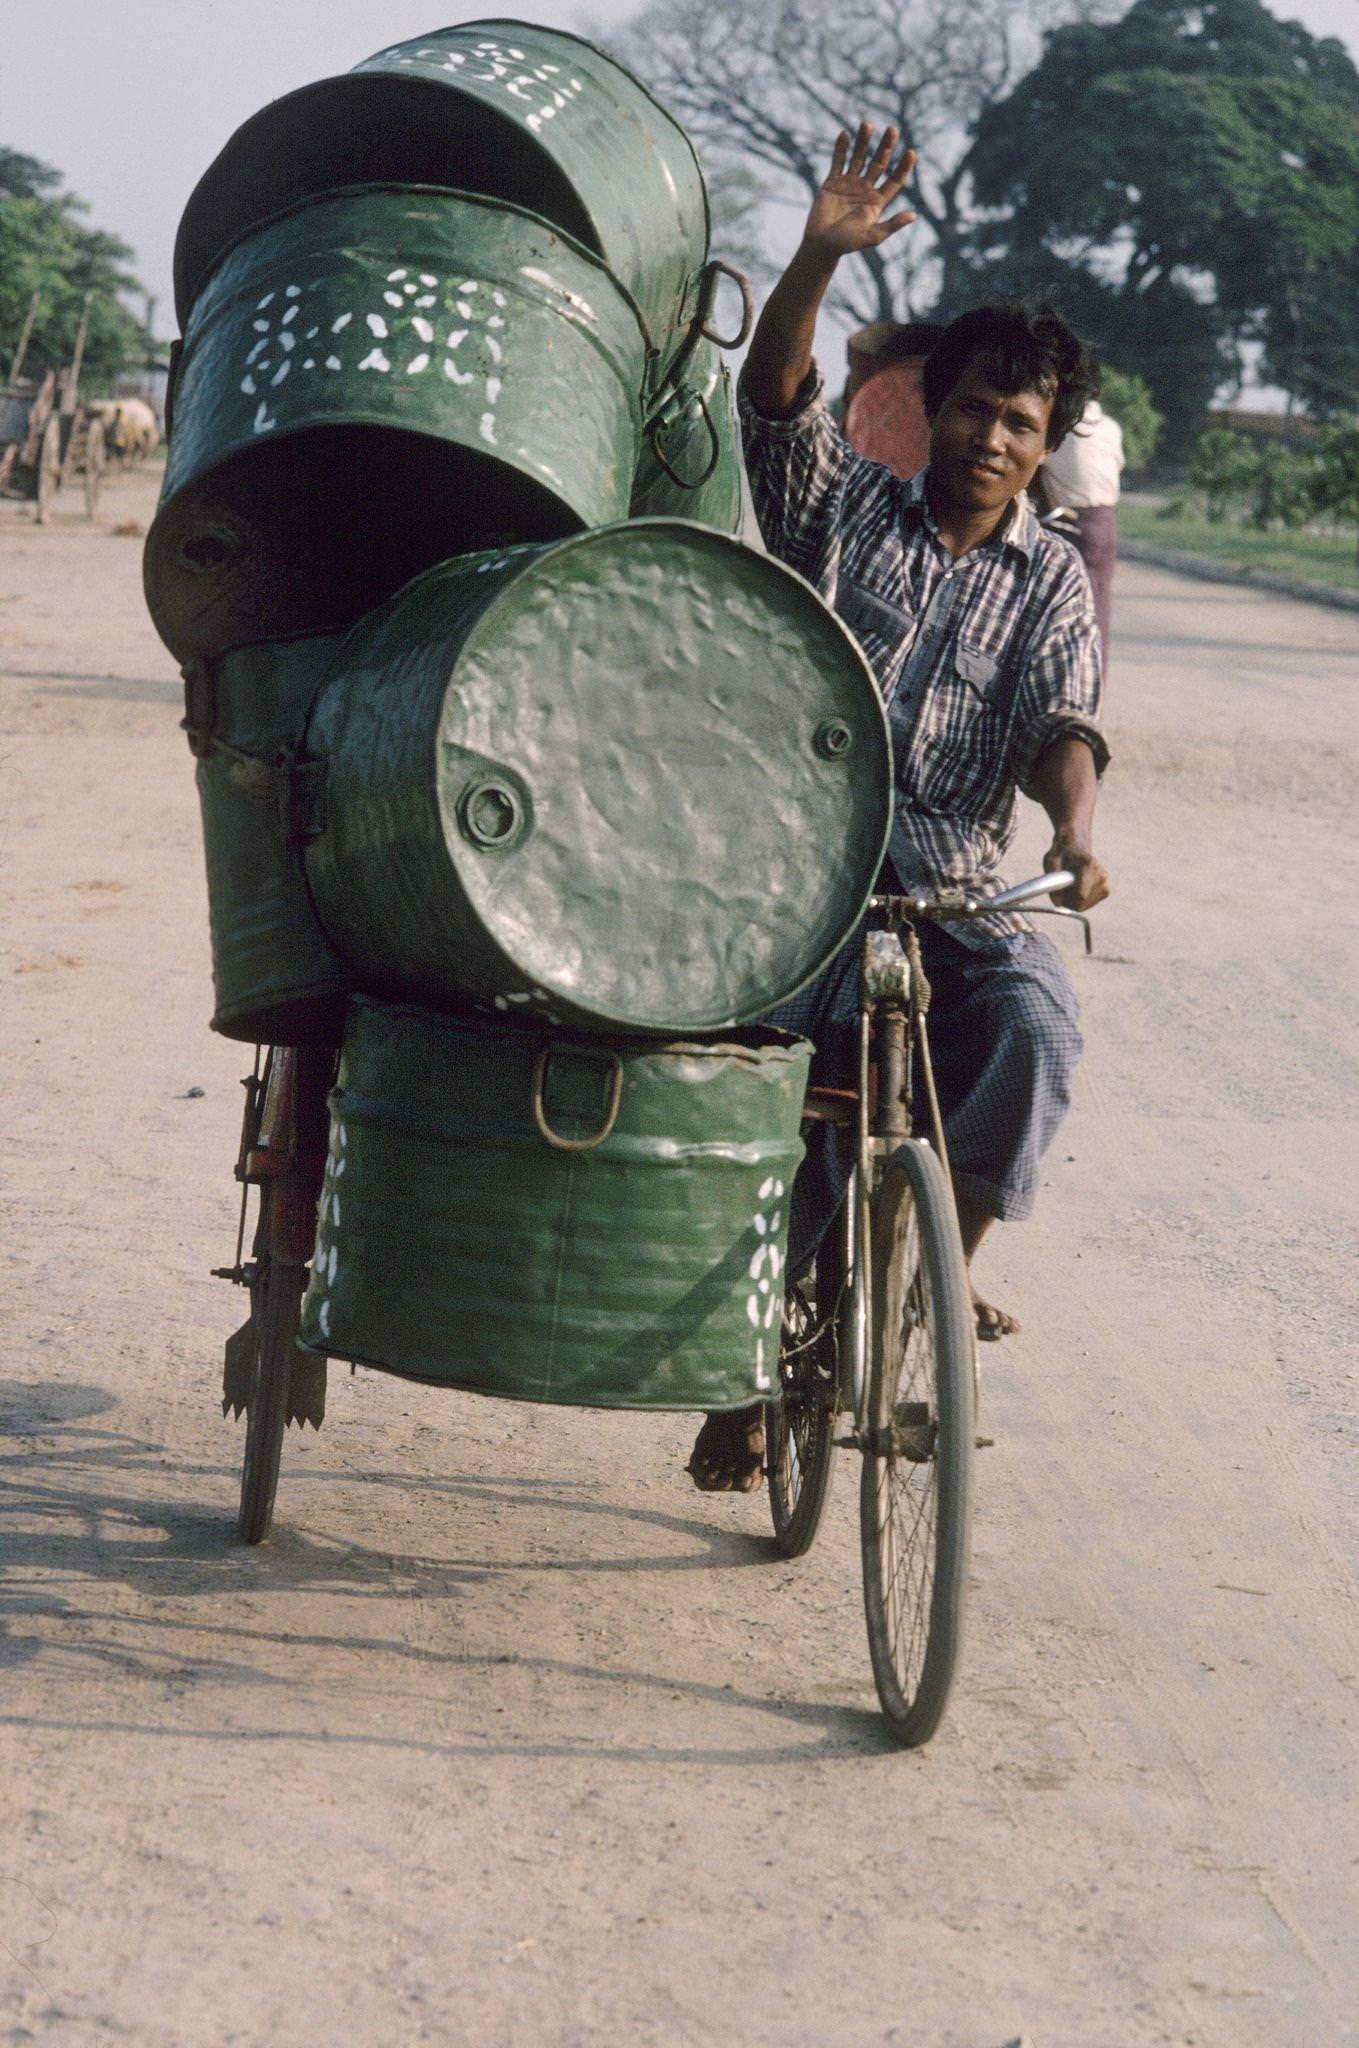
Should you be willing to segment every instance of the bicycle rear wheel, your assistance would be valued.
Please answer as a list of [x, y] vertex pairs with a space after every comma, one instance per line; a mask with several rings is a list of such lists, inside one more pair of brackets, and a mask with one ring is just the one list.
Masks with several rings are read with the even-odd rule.
[[252, 1290], [251, 1328], [253, 1341], [245, 1450], [242, 1469], [238, 1530], [243, 1541], [254, 1546], [264, 1540], [271, 1526], [289, 1404], [291, 1369], [307, 1272], [306, 1267], [277, 1260], [267, 1249], [273, 1188], [263, 1190], [260, 1234], [265, 1244]]
[[949, 1185], [936, 1155], [918, 1140], [902, 1144], [888, 1161], [871, 1210], [872, 1310], [869, 1421], [861, 1481], [860, 1512], [865, 1608], [875, 1682], [887, 1726], [903, 1746], [920, 1746], [934, 1734], [944, 1713], [959, 1659], [969, 1549], [975, 1414], [970, 1293]]
[[817, 1258], [814, 1281], [791, 1284], [785, 1296], [779, 1365], [780, 1398], [765, 1405], [765, 1426], [770, 1503], [776, 1547], [785, 1558], [802, 1557], [815, 1539], [829, 1495], [833, 1470], [837, 1393], [837, 1324], [843, 1264], [839, 1223], [829, 1229]]
[[248, 1545], [262, 1542], [271, 1526], [286, 1425], [290, 1419], [319, 1426], [324, 1413], [325, 1363], [299, 1351], [296, 1340], [314, 1240], [327, 1125], [326, 1097], [334, 1065], [333, 1054], [276, 1046], [268, 1054], [262, 1083], [252, 1094], [243, 1148], [243, 1171], [259, 1184], [260, 1200], [250, 1270], [251, 1317], [228, 1343], [225, 1405], [245, 1406], [247, 1419], [238, 1520], [239, 1534]]

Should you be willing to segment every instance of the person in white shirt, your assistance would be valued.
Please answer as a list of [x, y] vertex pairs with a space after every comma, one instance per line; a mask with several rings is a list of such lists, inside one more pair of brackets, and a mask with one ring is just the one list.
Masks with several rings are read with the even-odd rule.
[[1076, 514], [1074, 542], [1085, 563], [1091, 582], [1101, 643], [1103, 672], [1107, 678], [1111, 621], [1111, 591], [1116, 558], [1116, 509], [1125, 459], [1122, 430], [1094, 398], [1089, 401], [1078, 424], [1048, 456], [1029, 493], [1040, 498], [1039, 510], [1050, 510], [1061, 504]]

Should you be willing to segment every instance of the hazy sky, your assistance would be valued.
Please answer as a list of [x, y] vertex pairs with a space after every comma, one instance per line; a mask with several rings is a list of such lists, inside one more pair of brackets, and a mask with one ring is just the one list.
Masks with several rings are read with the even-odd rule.
[[[11, 0], [0, 12], [0, 143], [51, 163], [90, 205], [92, 221], [133, 246], [138, 273], [158, 299], [157, 332], [173, 331], [171, 256], [178, 216], [192, 184], [236, 127], [267, 101], [313, 79], [341, 71], [389, 43], [428, 32], [444, 20], [437, 0], [61, 0], [52, 16], [40, 5]], [[1340, 35], [1359, 61], [1359, 0], [1269, 0], [1274, 13], [1301, 20], [1313, 34]], [[638, 11], [637, 0], [535, 0], [532, 6], [521, 10], [543, 24], [579, 29], [583, 19], [619, 23]], [[470, 9], [454, 19], [481, 18]]]

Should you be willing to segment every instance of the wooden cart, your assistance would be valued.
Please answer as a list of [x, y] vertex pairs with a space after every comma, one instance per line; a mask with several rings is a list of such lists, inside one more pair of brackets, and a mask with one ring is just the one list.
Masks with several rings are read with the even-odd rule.
[[86, 516], [95, 517], [106, 460], [104, 424], [79, 402], [78, 381], [88, 327], [89, 297], [83, 309], [71, 363], [61, 371], [51, 370], [36, 384], [21, 375], [38, 307], [38, 294], [33, 294], [6, 384], [0, 388], [0, 495], [35, 503], [37, 523], [46, 523], [56, 494], [69, 474], [83, 477]]

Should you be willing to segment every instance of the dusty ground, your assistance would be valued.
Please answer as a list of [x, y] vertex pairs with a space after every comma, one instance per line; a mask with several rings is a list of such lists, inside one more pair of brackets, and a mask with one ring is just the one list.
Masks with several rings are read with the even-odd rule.
[[277, 1540], [250, 1554], [231, 1530], [241, 1432], [217, 1408], [218, 1353], [237, 1303], [206, 1271], [230, 1252], [241, 1049], [210, 1038], [203, 878], [176, 671], [140, 613], [138, 540], [110, 529], [150, 517], [152, 479], [116, 483], [98, 528], [0, 508], [0, 739], [6, 1210], [0, 1636], [0, 2041], [175, 2048], [372, 2044], [995, 2048], [1026, 2032], [1040, 2048], [1337, 2048], [1356, 2039], [1354, 1767], [1356, 1486], [1344, 1439], [1354, 1402], [1356, 752], [1359, 619], [1139, 568], [1121, 579], [1104, 849], [1117, 881], [1092, 962], [1074, 959], [1091, 1049], [1038, 1221], [1003, 1235], [984, 1274], [1026, 1324], [990, 1365], [969, 1655], [951, 1720], [927, 1754], [896, 1754], [878, 1735], [859, 1601], [848, 1470], [817, 1551], [800, 1567], [773, 1560], [761, 1501], [700, 1500], [679, 1473], [686, 1422], [510, 1408], [335, 1371], [324, 1432], [287, 1445]]

